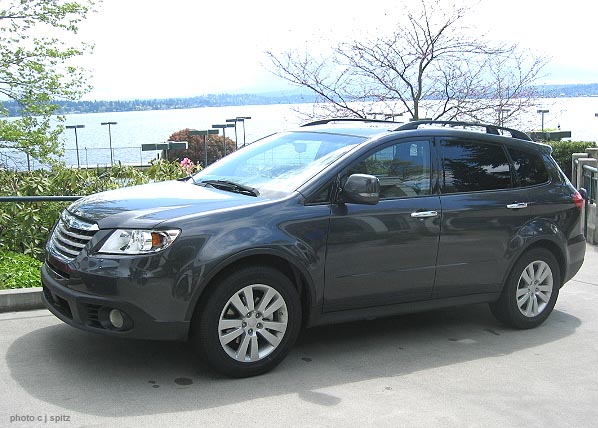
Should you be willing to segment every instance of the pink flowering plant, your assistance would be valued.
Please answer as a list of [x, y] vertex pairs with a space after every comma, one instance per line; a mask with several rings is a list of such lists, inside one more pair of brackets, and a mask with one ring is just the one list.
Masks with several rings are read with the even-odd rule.
[[197, 171], [197, 167], [189, 158], [185, 157], [184, 159], [180, 161], [180, 166], [182, 170], [183, 170], [189, 175]]

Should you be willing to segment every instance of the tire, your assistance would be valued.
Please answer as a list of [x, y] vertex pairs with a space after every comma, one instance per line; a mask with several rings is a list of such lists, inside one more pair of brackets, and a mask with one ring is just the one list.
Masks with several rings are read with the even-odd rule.
[[284, 359], [297, 339], [301, 324], [301, 304], [297, 291], [287, 276], [273, 268], [261, 266], [243, 268], [233, 272], [215, 283], [207, 297], [201, 304], [198, 314], [194, 317], [191, 332], [192, 340], [198, 354], [212, 367], [221, 374], [232, 377], [247, 377], [262, 374], [272, 369]]
[[537, 327], [547, 319], [555, 306], [560, 288], [560, 270], [558, 262], [552, 253], [546, 249], [536, 248], [524, 253], [515, 264], [505, 284], [499, 300], [490, 305], [492, 312], [498, 320], [512, 327], [520, 329], [527, 329]]

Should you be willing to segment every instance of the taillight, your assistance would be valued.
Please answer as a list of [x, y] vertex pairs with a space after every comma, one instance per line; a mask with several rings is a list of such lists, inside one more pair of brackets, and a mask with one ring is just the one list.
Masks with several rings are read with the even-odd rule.
[[583, 205], [584, 207], [584, 200], [580, 193], [577, 190], [573, 196], [573, 201], [578, 209], [582, 209]]

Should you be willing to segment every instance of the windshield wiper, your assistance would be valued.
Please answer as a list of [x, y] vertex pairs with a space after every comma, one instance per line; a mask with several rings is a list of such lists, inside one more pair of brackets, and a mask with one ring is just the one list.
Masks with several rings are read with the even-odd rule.
[[208, 185], [215, 188], [222, 190], [229, 191], [237, 193], [256, 197], [260, 194], [258, 190], [254, 188], [230, 181], [226, 180], [204, 180], [195, 184], [207, 186]]

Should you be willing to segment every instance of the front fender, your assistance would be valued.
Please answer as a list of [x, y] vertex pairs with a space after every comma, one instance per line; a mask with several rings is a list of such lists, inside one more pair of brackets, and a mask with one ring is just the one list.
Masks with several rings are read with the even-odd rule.
[[311, 265], [309, 260], [304, 251], [300, 250], [300, 245], [291, 245], [282, 247], [259, 247], [242, 250], [218, 261], [208, 268], [202, 270], [200, 277], [197, 279], [198, 284], [192, 297], [189, 306], [185, 319], [189, 321], [192, 317], [198, 302], [208, 286], [214, 279], [217, 275], [246, 260], [253, 259], [257, 257], [265, 257], [276, 263], [276, 260], [286, 262], [301, 275], [305, 282], [305, 286], [310, 300], [310, 306], [313, 307], [313, 302], [318, 302], [316, 282], [313, 276], [318, 269]]

